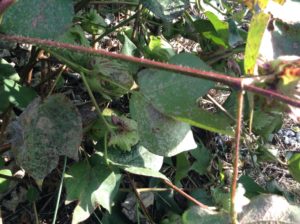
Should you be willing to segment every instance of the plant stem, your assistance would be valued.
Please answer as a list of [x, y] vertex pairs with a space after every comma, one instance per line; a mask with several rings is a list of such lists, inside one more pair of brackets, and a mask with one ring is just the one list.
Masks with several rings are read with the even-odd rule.
[[11, 148], [11, 144], [9, 143], [5, 143], [7, 144], [0, 145], [0, 154], [1, 154], [7, 151]]
[[102, 112], [99, 107], [97, 102], [88, 83], [84, 73], [82, 72], [80, 73], [85, 86], [92, 101], [98, 113], [99, 117], [102, 121], [103, 123], [106, 127], [109, 132], [113, 133], [113, 130], [109, 123], [108, 123], [102, 114]]
[[122, 20], [120, 23], [115, 26], [111, 28], [108, 28], [104, 33], [94, 40], [93, 40], [91, 44], [92, 44], [92, 46], [97, 42], [101, 40], [104, 36], [106, 36], [111, 33], [115, 31], [117, 29], [125, 25], [131, 21], [132, 20], [136, 18], [137, 14], [136, 12], [135, 14], [126, 19]]
[[163, 179], [163, 181], [165, 184], [169, 186], [184, 197], [188, 199], [190, 201], [194, 203], [200, 207], [204, 209], [206, 209], [210, 208], [206, 205], [200, 202], [191, 196], [186, 193], [176, 186], [174, 185], [169, 181]]
[[55, 80], [55, 81], [48, 94], [48, 97], [51, 95], [55, 88], [62, 74], [65, 70], [66, 69], [66, 65], [63, 65], [60, 69], [60, 70]]
[[35, 223], [38, 224], [40, 223], [39, 220], [37, 211], [36, 204], [37, 203], [33, 202], [33, 207], [35, 219]]
[[65, 155], [64, 157], [64, 162], [63, 169], [61, 177], [59, 189], [57, 198], [55, 210], [53, 219], [52, 224], [55, 224], [56, 222], [57, 215], [60, 201], [61, 195], [63, 184], [64, 176], [66, 168], [67, 161], [67, 157]]
[[141, 198], [140, 199], [140, 195], [136, 188], [135, 184], [131, 177], [129, 173], [127, 173], [128, 178], [130, 182], [132, 189], [140, 205], [142, 210], [143, 210], [144, 214], [147, 218], [150, 224], [154, 224], [154, 222], [148, 211], [143, 202]]
[[147, 67], [165, 70], [183, 74], [188, 76], [206, 79], [211, 80], [216, 82], [220, 82], [235, 88], [240, 89], [243, 87], [244, 90], [248, 91], [274, 99], [278, 100], [296, 107], [300, 107], [300, 101], [271, 90], [261, 88], [257, 86], [250, 84], [245, 83], [243, 78], [232, 77], [224, 74], [212, 71], [208, 71], [191, 68], [178, 65], [164, 63], [151, 60], [147, 59], [139, 58], [121, 54], [116, 53], [108, 52], [102, 49], [96, 49], [64, 43], [48, 40], [36, 38], [16, 36], [12, 35], [6, 35], [0, 34], [0, 40], [8, 41], [13, 42], [20, 42], [32, 44], [41, 45], [59, 48], [63, 48], [76, 51], [77, 52], [83, 52], [122, 60], [135, 63]]
[[233, 173], [231, 189], [231, 208], [230, 210], [231, 220], [233, 224], [237, 224], [238, 222], [237, 217], [237, 213], [235, 209], [236, 196], [236, 192], [238, 176], [238, 172], [239, 154], [239, 148], [241, 135], [242, 127], [243, 106], [244, 96], [244, 92], [241, 88], [238, 93], [238, 105], [237, 118], [237, 122], [235, 134], [235, 145], [233, 153]]
[[109, 166], [108, 153], [107, 145], [108, 137], [107, 139], [108, 132], [106, 132], [104, 136], [104, 157], [106, 165]]

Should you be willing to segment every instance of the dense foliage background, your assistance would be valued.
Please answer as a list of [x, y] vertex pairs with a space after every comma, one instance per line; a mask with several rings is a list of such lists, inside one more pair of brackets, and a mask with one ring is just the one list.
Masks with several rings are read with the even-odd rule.
[[3, 223], [175, 223], [182, 224], [205, 223], [300, 223], [300, 167], [299, 86], [300, 68], [299, 49], [300, 5], [297, 1], [261, 0], [237, 1], [213, 0], [129, 0], [125, 1], [85, 0], [2, 0], [0, 4], [0, 137], [0, 197]]

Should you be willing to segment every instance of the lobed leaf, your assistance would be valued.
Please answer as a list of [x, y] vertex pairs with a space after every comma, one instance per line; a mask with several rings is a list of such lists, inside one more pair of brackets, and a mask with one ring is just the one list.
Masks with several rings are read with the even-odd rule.
[[118, 172], [110, 169], [105, 164], [103, 160], [99, 155], [96, 154], [87, 160], [82, 161], [74, 164], [70, 168], [64, 178], [64, 182], [66, 187], [68, 201], [79, 200], [79, 202], [74, 211], [73, 215], [72, 224], [78, 223], [87, 219], [94, 211], [99, 205], [110, 211], [115, 196], [119, 187], [121, 176]]

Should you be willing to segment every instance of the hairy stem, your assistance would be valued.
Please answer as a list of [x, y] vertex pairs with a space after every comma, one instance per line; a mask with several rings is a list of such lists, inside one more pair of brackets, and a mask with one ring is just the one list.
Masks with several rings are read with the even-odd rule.
[[243, 87], [243, 89], [258, 94], [281, 101], [296, 107], [300, 107], [300, 101], [289, 97], [274, 91], [269, 90], [258, 87], [254, 85], [245, 83], [243, 78], [232, 77], [224, 74], [218, 73], [212, 71], [208, 71], [191, 68], [178, 65], [164, 63], [151, 60], [147, 59], [139, 58], [126, 55], [109, 52], [101, 49], [96, 49], [64, 43], [48, 40], [36, 38], [16, 36], [12, 35], [6, 35], [0, 34], [0, 40], [8, 41], [13, 42], [20, 42], [39, 45], [61, 48], [72, 50], [78, 52], [83, 52], [112, 58], [126, 61], [135, 63], [147, 67], [156, 68], [183, 74], [188, 76], [200, 78], [220, 82], [235, 88], [240, 89]]
[[233, 224], [237, 224], [238, 223], [237, 218], [237, 213], [235, 209], [236, 196], [236, 192], [238, 176], [238, 172], [239, 154], [239, 150], [240, 142], [242, 127], [243, 105], [244, 97], [244, 92], [245, 91], [241, 90], [238, 93], [238, 105], [237, 118], [237, 122], [235, 134], [235, 144], [233, 154], [233, 173], [231, 189], [231, 211], [230, 216], [231, 214], [231, 220]]
[[165, 180], [163, 180], [164, 183], [173, 189], [184, 197], [188, 199], [190, 201], [194, 203], [200, 207], [206, 209], [210, 208], [206, 205], [200, 202], [191, 196], [186, 193], [181, 189], [176, 186], [169, 181]]

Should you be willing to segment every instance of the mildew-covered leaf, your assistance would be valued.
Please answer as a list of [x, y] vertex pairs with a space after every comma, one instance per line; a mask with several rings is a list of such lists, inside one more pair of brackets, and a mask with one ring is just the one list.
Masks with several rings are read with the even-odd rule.
[[141, 94], [136, 94], [131, 98], [130, 105], [130, 110], [132, 114], [133, 118], [137, 119], [138, 125], [138, 131], [142, 145], [146, 148], [151, 152], [158, 155], [165, 156], [173, 156], [181, 152], [193, 149], [197, 147], [193, 137], [190, 125], [176, 120], [160, 112], [149, 102], [148, 102], [146, 97]]
[[71, 25], [74, 14], [73, 1], [71, 0], [46, 0], [48, 1], [40, 0], [20, 0], [22, 1], [17, 1], [5, 11], [0, 28], [3, 33], [11, 34], [43, 38], [47, 38], [51, 39], [56, 37], [65, 31]]
[[189, 0], [159, 0], [161, 1], [155, 0], [143, 0], [139, 1], [143, 4], [143, 6], [147, 8], [155, 14], [153, 15], [155, 15], [161, 19], [170, 21], [182, 15], [185, 10], [189, 7]]
[[[228, 118], [221, 114], [214, 114], [204, 110], [199, 107], [197, 101], [199, 98], [207, 94], [208, 90], [214, 87], [214, 82], [203, 79], [186, 76], [177, 73], [159, 70], [149, 69], [144, 69], [138, 75], [138, 81], [141, 91], [157, 110], [177, 120], [182, 121], [201, 128], [208, 130], [231, 135], [233, 133], [230, 128], [230, 122]], [[212, 70], [208, 65], [196, 56], [191, 54], [183, 53], [170, 58], [169, 63], [208, 71]]]
[[239, 214], [239, 222], [242, 224], [246, 224], [255, 223], [259, 224], [268, 223], [300, 223], [300, 207], [295, 205], [290, 204], [284, 197], [276, 195], [260, 195], [252, 200], [249, 205], [248, 205], [243, 208], [243, 212]]
[[152, 153], [142, 146], [138, 146], [129, 152], [123, 152], [119, 150], [115, 149], [112, 149], [108, 150], [108, 158], [112, 164], [123, 167], [140, 167], [152, 169], [156, 171], [159, 171], [163, 163], [163, 157]]
[[228, 224], [230, 223], [230, 219], [228, 215], [224, 213], [220, 213], [204, 209], [196, 206], [192, 206], [192, 207], [185, 211], [182, 217], [183, 224]]
[[17, 164], [25, 170], [30, 175], [37, 180], [44, 179], [44, 177], [57, 167], [59, 156], [64, 155], [77, 160], [78, 158], [78, 150], [82, 137], [82, 125], [81, 118], [76, 108], [67, 98], [60, 94], [56, 94], [49, 97], [43, 101], [39, 98], [36, 98], [26, 109], [17, 120], [12, 122], [9, 126], [10, 135], [12, 136], [11, 141], [13, 151]]

